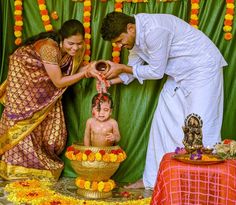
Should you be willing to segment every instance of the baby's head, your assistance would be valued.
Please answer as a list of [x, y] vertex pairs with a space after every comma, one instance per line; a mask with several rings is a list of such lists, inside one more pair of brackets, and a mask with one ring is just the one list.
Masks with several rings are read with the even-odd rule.
[[106, 93], [99, 93], [95, 95], [92, 100], [92, 113], [95, 118], [100, 121], [105, 121], [109, 119], [112, 113], [113, 103], [112, 99], [110, 95]]

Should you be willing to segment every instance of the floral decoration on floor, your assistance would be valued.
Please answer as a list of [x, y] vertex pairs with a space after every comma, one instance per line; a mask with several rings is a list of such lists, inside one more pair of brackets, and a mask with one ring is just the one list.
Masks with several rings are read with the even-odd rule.
[[16, 181], [9, 184], [3, 189], [7, 192], [8, 192], [7, 199], [13, 203], [16, 204], [21, 204], [23, 203], [35, 205], [64, 205], [62, 204], [71, 205], [85, 205], [83, 204], [90, 205], [143, 205], [150, 204], [151, 199], [150, 197], [143, 199], [143, 198], [121, 202], [101, 201], [78, 199], [57, 193], [50, 188], [53, 184], [52, 184], [48, 182], [36, 180], [32, 179], [34, 180], [28, 180]]
[[116, 149], [109, 151], [111, 152], [106, 152], [106, 151], [102, 149], [97, 152], [93, 152], [92, 150], [88, 149], [84, 151], [77, 149], [76, 149], [73, 145], [68, 147], [66, 152], [65, 155], [68, 159], [72, 160], [83, 161], [91, 161], [89, 162], [97, 161], [112, 162], [119, 163], [125, 160], [126, 158], [127, 157], [125, 152], [121, 149]]

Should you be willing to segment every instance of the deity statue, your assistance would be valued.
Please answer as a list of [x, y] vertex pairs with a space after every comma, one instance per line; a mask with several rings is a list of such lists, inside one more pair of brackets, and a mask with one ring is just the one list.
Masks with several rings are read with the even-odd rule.
[[191, 153], [197, 150], [201, 150], [203, 148], [202, 135], [202, 127], [203, 123], [200, 117], [196, 114], [192, 113], [193, 114], [188, 115], [185, 120], [185, 126], [182, 127], [184, 134], [183, 145], [184, 143], [185, 148], [188, 153]]

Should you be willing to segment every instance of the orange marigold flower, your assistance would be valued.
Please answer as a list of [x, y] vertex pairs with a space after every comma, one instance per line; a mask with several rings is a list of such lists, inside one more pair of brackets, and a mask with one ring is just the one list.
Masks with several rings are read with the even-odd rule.
[[199, 3], [199, 0], [191, 0], [191, 3]]
[[45, 4], [45, 1], [43, 0], [38, 0], [38, 4]]
[[232, 22], [233, 24], [232, 20], [225, 20], [224, 23], [224, 25], [231, 26], [232, 26]]
[[197, 14], [195, 15], [199, 14], [199, 9], [192, 9], [191, 12], [191, 14]]
[[226, 0], [226, 3], [234, 3], [234, 0]]
[[40, 10], [40, 14], [43, 15], [48, 15], [48, 11], [46, 10]]
[[84, 22], [90, 22], [90, 20], [91, 20], [89, 16], [85, 16], [84, 18]]
[[15, 5], [15, 9], [18, 10], [22, 10], [23, 9], [22, 5]]
[[20, 21], [23, 20], [23, 17], [19, 15], [15, 15], [15, 19], [16, 21]]
[[232, 34], [230, 33], [225, 33], [224, 37], [226, 41], [227, 40], [231, 40], [232, 38]]
[[91, 189], [94, 191], [98, 189], [98, 182], [94, 181], [92, 183]]
[[22, 26], [19, 26], [15, 25], [14, 28], [15, 31], [22, 31], [23, 27], [22, 29]]
[[227, 8], [226, 11], [227, 15], [228, 14], [234, 15], [234, 9], [230, 8]]
[[22, 43], [22, 39], [20, 38], [16, 38], [15, 43], [15, 45], [20, 45]]
[[120, 61], [120, 57], [118, 56], [114, 57], [113, 58], [113, 62], [119, 63]]

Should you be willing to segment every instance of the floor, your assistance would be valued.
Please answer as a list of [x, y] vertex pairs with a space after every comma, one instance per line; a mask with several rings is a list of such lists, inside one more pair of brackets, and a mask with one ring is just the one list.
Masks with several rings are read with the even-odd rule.
[[[151, 197], [152, 193], [152, 191], [151, 190], [139, 189], [126, 189], [118, 185], [118, 187], [113, 190], [112, 197], [105, 199], [102, 200], [105, 201], [120, 201], [135, 200], [137, 199]], [[54, 188], [56, 191], [62, 194], [80, 199], [83, 199], [83, 197], [78, 195], [77, 193], [77, 189], [74, 183], [74, 178], [62, 178], [55, 184]], [[6, 181], [0, 181], [0, 205], [11, 205], [13, 204], [6, 200], [6, 193], [4, 192], [4, 188], [8, 182]]]

